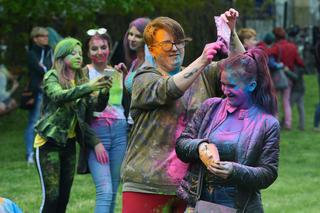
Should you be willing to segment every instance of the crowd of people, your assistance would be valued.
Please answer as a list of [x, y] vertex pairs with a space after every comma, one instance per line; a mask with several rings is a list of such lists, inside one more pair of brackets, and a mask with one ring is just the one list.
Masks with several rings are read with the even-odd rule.
[[[292, 106], [297, 103], [299, 114], [299, 130], [305, 130], [305, 118], [303, 98], [304, 92], [303, 78], [304, 70], [304, 63], [299, 55], [297, 46], [293, 43], [288, 41], [286, 38], [286, 31], [282, 28], [278, 27], [273, 29], [273, 34], [267, 34], [263, 41], [256, 41], [256, 31], [251, 28], [247, 28], [239, 30], [239, 36], [247, 50], [257, 46], [263, 49], [269, 56], [268, 64], [275, 88], [282, 100], [283, 112], [283, 119], [280, 120], [284, 130], [292, 130]], [[281, 72], [282, 75], [278, 74]]]
[[[125, 61], [113, 65], [110, 61], [113, 43], [109, 33], [106, 28], [88, 29], [84, 43], [71, 37], [48, 40], [52, 28], [34, 27], [30, 33], [31, 41], [28, 56], [29, 81], [27, 88], [33, 95], [33, 101], [29, 111], [28, 123], [25, 131], [26, 159], [29, 164], [36, 164], [43, 196], [39, 212], [65, 212], [67, 207], [75, 174], [90, 174], [96, 189], [95, 213], [114, 212], [119, 184], [122, 180], [122, 213], [147, 212], [203, 212], [200, 201], [205, 201], [210, 209], [223, 208], [236, 212], [263, 212], [260, 190], [268, 187], [276, 180], [278, 173], [280, 129], [292, 130], [292, 106], [297, 103], [299, 115], [299, 130], [305, 130], [304, 94], [305, 90], [303, 79], [304, 64], [294, 43], [287, 39], [284, 28], [276, 28], [258, 42], [256, 30], [246, 27], [236, 32], [235, 26], [239, 13], [232, 8], [217, 17], [218, 41], [205, 44], [200, 56], [186, 66], [182, 66], [185, 54], [185, 47], [192, 39], [186, 35], [181, 25], [170, 17], [158, 17], [152, 20], [145, 17], [137, 18], [130, 23], [123, 39]], [[1, 65], [0, 70], [0, 115], [18, 106], [12, 95], [18, 87], [17, 79]], [[281, 98], [284, 118], [279, 118], [277, 96]], [[319, 129], [320, 102], [315, 117], [315, 130]], [[76, 141], [81, 146], [77, 160]], [[89, 64], [83, 65], [83, 56], [88, 57]], [[12, 81], [10, 91], [6, 89], [8, 79]], [[319, 62], [320, 49], [316, 49], [316, 56]], [[285, 78], [280, 80], [279, 73]]]

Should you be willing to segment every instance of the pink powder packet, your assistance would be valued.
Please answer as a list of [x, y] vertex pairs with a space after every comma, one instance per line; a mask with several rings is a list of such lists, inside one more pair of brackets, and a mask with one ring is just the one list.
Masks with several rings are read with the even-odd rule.
[[220, 41], [224, 43], [225, 45], [221, 50], [222, 52], [227, 54], [229, 49], [230, 43], [230, 39], [231, 31], [229, 27], [225, 21], [219, 16], [215, 16], [214, 19], [215, 19], [215, 23], [217, 28], [217, 41]]

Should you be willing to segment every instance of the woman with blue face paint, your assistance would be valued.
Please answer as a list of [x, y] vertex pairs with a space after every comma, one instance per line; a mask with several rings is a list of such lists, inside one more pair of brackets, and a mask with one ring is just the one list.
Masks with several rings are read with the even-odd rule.
[[[186, 37], [183, 29], [178, 22], [168, 17], [159, 17], [149, 22], [144, 31], [144, 39], [153, 58], [154, 62], [153, 66], [143, 66], [136, 74], [133, 81], [131, 106], [130, 110], [134, 123], [130, 133], [126, 155], [122, 167], [123, 189], [123, 213], [154, 212], [183, 212], [185, 208], [185, 203], [177, 198], [175, 194], [177, 186], [187, 169], [187, 165], [180, 161], [175, 154], [175, 141], [182, 131], [202, 101], [210, 97], [220, 95], [219, 91], [215, 90], [217, 79], [217, 68], [216, 63], [211, 63], [214, 56], [223, 46], [223, 42], [215, 42], [205, 45], [202, 55], [183, 70], [182, 66], [185, 52], [185, 44], [192, 39]], [[238, 12], [232, 9], [223, 14], [228, 18], [230, 26], [225, 26], [233, 31]], [[236, 35], [232, 35], [232, 45], [237, 44], [242, 47]], [[231, 52], [240, 50], [232, 46]]]
[[[177, 190], [178, 196], [187, 202], [191, 209], [197, 200], [191, 193], [198, 193], [199, 199], [237, 209], [241, 212], [263, 212], [260, 190], [268, 187], [276, 180], [278, 173], [280, 125], [275, 116], [277, 112], [277, 102], [267, 64], [267, 56], [262, 49], [251, 49], [249, 51], [224, 60], [219, 65], [221, 73], [221, 88], [226, 98], [212, 98], [205, 101], [201, 106], [176, 142], [176, 151], [179, 158], [183, 161], [191, 164], [186, 175]], [[209, 149], [213, 143], [217, 148], [219, 157]]]
[[[103, 76], [90, 81], [87, 73], [82, 69], [82, 46], [80, 42], [73, 38], [67, 38], [60, 41], [57, 45], [54, 52], [54, 64], [52, 69], [45, 73], [43, 84], [43, 102], [41, 110], [41, 117], [35, 126], [36, 136], [34, 142], [34, 148], [36, 148], [36, 163], [42, 188], [43, 198], [40, 209], [40, 212], [62, 213], [66, 211], [75, 171], [76, 155], [76, 140], [82, 147], [85, 143], [93, 149], [96, 157], [101, 164], [107, 163], [107, 153], [102, 144], [98, 140], [88, 124], [89, 116], [93, 111], [101, 111], [105, 106], [109, 96], [109, 89], [111, 86], [111, 81]], [[98, 94], [92, 95], [94, 93]]]
[[112, 44], [110, 36], [105, 28], [98, 29], [91, 29], [87, 31], [86, 50], [91, 63], [88, 64], [82, 69], [89, 73], [89, 79], [94, 79], [112, 72], [112, 85], [109, 92], [109, 98], [102, 112], [94, 112], [90, 124], [91, 127], [103, 145], [107, 153], [108, 161], [102, 165], [98, 160], [93, 149], [89, 147], [88, 152], [82, 152], [79, 159], [85, 159], [85, 163], [81, 160], [78, 167], [78, 173], [87, 173], [89, 170], [96, 188], [96, 198], [95, 213], [105, 213], [114, 212], [116, 197], [120, 180], [120, 169], [125, 152], [127, 143], [127, 120], [128, 110], [124, 103], [125, 98], [124, 91], [123, 73], [118, 71], [109, 64], [109, 55], [112, 48]]

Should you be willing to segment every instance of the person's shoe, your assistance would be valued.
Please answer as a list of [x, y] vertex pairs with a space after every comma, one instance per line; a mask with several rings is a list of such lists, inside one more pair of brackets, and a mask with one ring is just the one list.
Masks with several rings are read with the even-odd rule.
[[284, 126], [282, 129], [286, 131], [291, 131], [291, 127]]
[[27, 163], [30, 164], [34, 164], [33, 153], [32, 153], [28, 155], [27, 159]]
[[320, 127], [315, 127], [314, 126], [313, 131], [318, 132], [320, 132]]

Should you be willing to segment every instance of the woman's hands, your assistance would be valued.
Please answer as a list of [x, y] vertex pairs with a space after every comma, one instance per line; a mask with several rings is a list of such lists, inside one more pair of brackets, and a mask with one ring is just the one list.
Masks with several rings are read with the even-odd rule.
[[221, 18], [227, 23], [231, 31], [235, 30], [236, 21], [238, 16], [239, 16], [239, 12], [232, 8], [229, 9], [229, 10], [222, 14], [221, 13]]
[[212, 60], [218, 51], [219, 50], [223, 47], [224, 44], [220, 41], [215, 42], [206, 44], [200, 57], [201, 62], [205, 65], [204, 66], [208, 65]]
[[102, 143], [98, 143], [94, 148], [97, 160], [102, 164], [104, 164], [108, 163], [108, 158], [107, 153]]
[[232, 162], [222, 161], [219, 160], [219, 157], [215, 156], [216, 154], [211, 151], [213, 150], [209, 148], [209, 144], [207, 143], [201, 143], [199, 146], [198, 150], [200, 159], [209, 171], [219, 177], [226, 179], [230, 176], [233, 170], [233, 164]]
[[221, 161], [217, 163], [213, 163], [208, 167], [207, 167], [209, 171], [219, 177], [224, 178], [222, 179], [226, 179], [232, 174], [233, 168], [233, 163], [231, 162], [225, 161]]
[[128, 72], [128, 70], [125, 64], [124, 63], [120, 63], [114, 66], [114, 68], [118, 71], [124, 74], [125, 76]]
[[198, 150], [199, 152], [199, 156], [202, 162], [204, 163], [208, 170], [212, 168], [212, 166], [214, 166], [220, 162], [220, 158], [218, 150], [215, 144], [209, 143], [211, 144], [205, 143], [201, 143], [199, 146]]
[[88, 83], [91, 88], [95, 91], [105, 88], [108, 89], [110, 89], [112, 85], [112, 79], [111, 77], [101, 76], [99, 77], [98, 77], [92, 80]]

